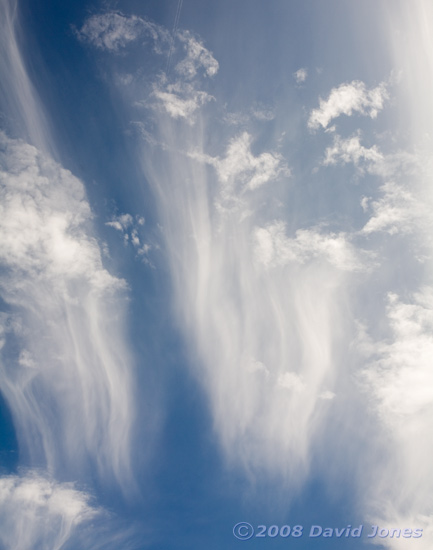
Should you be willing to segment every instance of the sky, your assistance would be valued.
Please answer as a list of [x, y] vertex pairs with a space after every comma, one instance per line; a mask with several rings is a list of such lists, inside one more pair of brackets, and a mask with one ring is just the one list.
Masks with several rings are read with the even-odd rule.
[[431, 550], [433, 542], [433, 238], [433, 102], [433, 6], [430, 1], [258, 0], [103, 0], [0, 0], [0, 550], [181, 550], [249, 548]]

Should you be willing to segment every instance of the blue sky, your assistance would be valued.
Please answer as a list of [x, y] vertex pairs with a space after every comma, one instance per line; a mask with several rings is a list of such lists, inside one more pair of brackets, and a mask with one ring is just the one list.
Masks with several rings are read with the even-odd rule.
[[[433, 410], [432, 337], [433, 321], [432, 176], [433, 8], [427, 0], [346, 2], [341, 0], [202, 2], [195, 0], [78, 2], [1, 0], [0, 117], [0, 424], [0, 548], [7, 550], [262, 548], [380, 548], [431, 549], [433, 530], [432, 414]], [[253, 527], [253, 537], [242, 541], [232, 531], [238, 522], [249, 522], [237, 535]], [[283, 526], [302, 526], [302, 536], [285, 538]], [[334, 530], [327, 536], [309, 536], [312, 525]], [[363, 525], [362, 536], [351, 536], [351, 530]], [[366, 536], [378, 525], [377, 537]]]

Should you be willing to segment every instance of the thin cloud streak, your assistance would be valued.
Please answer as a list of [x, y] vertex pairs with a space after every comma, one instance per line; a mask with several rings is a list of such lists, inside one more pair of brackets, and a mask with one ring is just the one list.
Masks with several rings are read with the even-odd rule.
[[18, 39], [21, 30], [19, 26], [18, 13], [18, 0], [1, 0], [0, 4], [3, 15], [0, 24], [0, 48], [2, 54], [0, 60], [0, 99], [3, 110], [7, 115], [7, 126], [23, 138], [36, 146], [45, 153], [53, 154], [52, 145], [47, 137], [49, 133], [48, 125], [44, 114], [44, 110], [38, 98], [33, 85], [28, 77], [24, 60], [21, 54]]

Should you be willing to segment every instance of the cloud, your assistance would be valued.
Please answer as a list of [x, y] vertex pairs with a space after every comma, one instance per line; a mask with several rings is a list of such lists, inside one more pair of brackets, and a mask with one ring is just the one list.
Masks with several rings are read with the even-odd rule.
[[70, 483], [60, 484], [36, 474], [29, 474], [25, 477], [12, 476], [0, 478], [0, 539], [2, 547], [11, 550], [31, 550], [35, 548], [49, 548], [53, 550], [60, 550], [74, 534], [75, 529], [83, 523], [89, 522], [97, 516], [99, 512], [90, 505], [90, 499], [88, 495], [75, 489], [74, 485]]
[[224, 116], [223, 121], [229, 125], [236, 126], [247, 126], [252, 120], [256, 120], [260, 122], [267, 122], [275, 119], [276, 114], [274, 108], [263, 104], [258, 103], [253, 106], [246, 112], [232, 112], [234, 113], [227, 112]]
[[116, 216], [114, 216], [110, 222], [106, 222], [106, 225], [115, 229], [123, 234], [123, 239], [126, 246], [129, 242], [132, 245], [144, 262], [153, 267], [154, 267], [148, 257], [149, 252], [155, 247], [147, 243], [143, 243], [143, 238], [140, 234], [140, 230], [145, 223], [144, 217], [140, 216], [135, 216], [135, 220], [131, 214], [123, 214]]
[[332, 146], [327, 148], [325, 152], [325, 156], [323, 163], [325, 166], [351, 162], [358, 166], [360, 162], [373, 163], [379, 163], [383, 158], [383, 156], [375, 145], [368, 149], [360, 144], [360, 134], [358, 134], [346, 139], [342, 139], [338, 134], [334, 138], [334, 142]]
[[237, 137], [230, 140], [224, 158], [214, 157], [195, 151], [188, 153], [189, 158], [212, 165], [215, 169], [222, 187], [221, 199], [219, 203], [220, 207], [225, 208], [225, 204], [241, 196], [246, 190], [253, 191], [268, 183], [280, 177], [290, 177], [290, 171], [280, 154], [273, 152], [264, 152], [255, 157], [251, 150], [253, 138], [248, 132], [244, 132]]
[[430, 361], [433, 351], [433, 288], [424, 287], [422, 291], [415, 294], [413, 303], [403, 303], [395, 293], [388, 294], [388, 304], [387, 313], [393, 336], [391, 343], [383, 342], [377, 345], [377, 354], [379, 358], [366, 370], [365, 375], [371, 388], [373, 388], [379, 409], [379, 413], [384, 422], [394, 424], [413, 422], [415, 414], [425, 415], [430, 408], [433, 412], [433, 397], [429, 389], [433, 383], [433, 373], [430, 367]]
[[189, 124], [193, 124], [194, 120], [193, 116], [200, 107], [214, 98], [205, 92], [195, 90], [194, 87], [188, 84], [174, 83], [176, 84], [168, 84], [164, 87], [154, 86], [153, 96], [160, 101], [156, 105], [157, 107], [162, 106], [167, 113], [174, 119], [185, 119]]
[[376, 200], [372, 200], [364, 197], [363, 201], [364, 209], [368, 209], [372, 211], [372, 215], [361, 231], [365, 234], [369, 234], [377, 232], [385, 232], [391, 235], [412, 233], [416, 230], [421, 229], [425, 226], [426, 221], [432, 218], [428, 205], [417, 198], [415, 193], [402, 183], [401, 184], [391, 181], [381, 186], [382, 197]]
[[275, 119], [275, 114], [274, 110], [267, 108], [259, 106], [257, 106], [251, 110], [251, 113], [253, 117], [257, 120], [262, 121], [269, 121]]
[[26, 65], [22, 57], [15, 29], [18, 24], [18, 14], [17, 3], [13, 0], [1, 0], [2, 17], [0, 19], [0, 98], [3, 121], [7, 120], [10, 126], [16, 130], [18, 135], [22, 135], [31, 143], [39, 147], [41, 151], [53, 153], [53, 148], [48, 137], [48, 124], [46, 119], [44, 107], [41, 103], [33, 85], [27, 74]]
[[[287, 165], [281, 156], [273, 151], [253, 150], [253, 136], [246, 132], [229, 139], [221, 156], [211, 156], [205, 151], [202, 128], [194, 127], [185, 132], [177, 125], [162, 118], [155, 120], [170, 146], [143, 150], [143, 172], [156, 192], [174, 292], [174, 311], [191, 353], [190, 366], [207, 394], [216, 432], [225, 455], [230, 463], [243, 465], [247, 471], [279, 473], [289, 484], [298, 485], [309, 467], [315, 435], [325, 421], [326, 413], [320, 415], [324, 402], [322, 395], [334, 387], [337, 365], [333, 353], [337, 328], [344, 333], [339, 305], [349, 273], [361, 264], [345, 236], [337, 234], [322, 235], [313, 229], [298, 233], [292, 240], [287, 237], [284, 224], [280, 225], [281, 245], [279, 250], [277, 230], [267, 209], [264, 197], [280, 198], [282, 191], [276, 186], [265, 194], [266, 185], [289, 176]], [[269, 240], [272, 251], [258, 251], [257, 235]], [[186, 155], [178, 152], [185, 149], [191, 151]]]
[[[204, 91], [199, 90], [196, 80], [201, 69], [205, 77], [212, 77], [218, 72], [218, 63], [201, 42], [194, 38], [189, 31], [183, 31], [175, 34], [183, 46], [185, 54], [175, 67], [176, 73], [180, 76], [173, 82], [169, 81], [167, 76], [161, 77], [154, 83], [152, 96], [158, 100], [154, 107], [158, 108], [162, 107], [173, 119], [184, 119], [190, 124], [194, 124], [194, 115], [200, 107], [214, 99], [211, 95]], [[170, 60], [172, 55], [170, 50]]]
[[301, 68], [294, 72], [293, 75], [295, 80], [297, 84], [300, 84], [306, 81], [308, 74], [308, 72], [306, 68]]
[[350, 116], [355, 112], [375, 119], [380, 110], [382, 110], [385, 101], [389, 96], [384, 82], [375, 88], [368, 90], [363, 82], [359, 81], [352, 81], [351, 83], [343, 84], [336, 88], [332, 89], [327, 100], [320, 99], [319, 102], [320, 107], [311, 111], [307, 126], [312, 129], [316, 129], [321, 126], [325, 129], [332, 120], [343, 114]]
[[177, 37], [183, 45], [186, 52], [185, 56], [175, 67], [176, 72], [185, 78], [189, 80], [195, 77], [199, 69], [203, 70], [205, 76], [211, 77], [215, 76], [218, 71], [219, 67], [217, 60], [213, 57], [212, 53], [203, 46], [202, 42], [193, 37], [189, 31], [182, 31], [177, 34]]
[[86, 227], [92, 216], [82, 183], [69, 172], [38, 152], [36, 148], [17, 140], [10, 140], [4, 133], [0, 133], [0, 192], [2, 200], [0, 226], [0, 230], [2, 237], [0, 245], [0, 259], [11, 268], [35, 277], [43, 273], [46, 277], [59, 281], [62, 276], [72, 280], [77, 277], [86, 278], [95, 289], [121, 288], [125, 283], [114, 278], [103, 268], [99, 248], [95, 240], [87, 236]]
[[245, 182], [248, 189], [253, 190], [270, 181], [276, 178], [283, 172], [289, 173], [283, 166], [282, 157], [274, 153], [269, 153], [265, 152], [255, 157], [251, 151], [252, 136], [245, 131], [238, 138], [234, 138], [229, 144], [225, 158], [224, 158], [215, 163], [219, 177], [222, 182], [227, 183], [240, 177]]
[[134, 221], [133, 217], [129, 214], [124, 214], [117, 216], [113, 217], [112, 221], [108, 222], [106, 222], [106, 225], [114, 228], [120, 231], [126, 231], [129, 227], [133, 225]]
[[362, 372], [361, 379], [371, 407], [383, 431], [382, 440], [386, 443], [381, 450], [385, 466], [376, 468], [372, 483], [373, 490], [367, 491], [369, 508], [376, 512], [369, 515], [377, 521], [423, 528], [427, 549], [433, 528], [432, 518], [433, 510], [431, 499], [433, 488], [430, 457], [433, 450], [433, 437], [429, 428], [433, 412], [433, 397], [430, 389], [433, 383], [431, 360], [433, 349], [433, 287], [425, 286], [411, 296], [410, 300], [403, 301], [396, 293], [389, 293], [387, 302], [387, 318], [391, 333], [387, 340], [375, 342], [371, 340], [367, 350], [367, 365]]
[[155, 43], [161, 40], [167, 40], [168, 36], [166, 32], [160, 27], [140, 17], [134, 15], [126, 16], [118, 12], [109, 12], [109, 13], [94, 15], [89, 17], [80, 29], [76, 31], [77, 36], [80, 41], [89, 43], [101, 50], [116, 52], [125, 47], [130, 43], [135, 41], [142, 36], [149, 36]]
[[[296, 175], [284, 186], [289, 171], [284, 157], [246, 131], [229, 135], [229, 129], [203, 115], [197, 125], [178, 123], [195, 120], [201, 106], [210, 101], [208, 93], [199, 90], [217, 70], [216, 61], [199, 40], [185, 33], [176, 33], [172, 75], [157, 78], [146, 106], [152, 108], [153, 140], [143, 145], [139, 160], [146, 180], [154, 191], [173, 291], [173, 312], [190, 351], [188, 365], [205, 391], [215, 433], [230, 465], [241, 465], [249, 476], [279, 475], [293, 487], [301, 483], [316, 456], [332, 457], [341, 483], [341, 467], [347, 468], [366, 511], [384, 511], [371, 517], [393, 523], [397, 519], [425, 522], [415, 509], [431, 515], [430, 457], [432, 448], [427, 419], [431, 406], [422, 387], [431, 380], [424, 365], [431, 346], [428, 293], [411, 301], [392, 296], [385, 316], [381, 310], [382, 293], [410, 277], [394, 275], [401, 262], [400, 250], [409, 248], [404, 238], [398, 241], [399, 256], [374, 233], [412, 234], [411, 244], [423, 240], [429, 220], [426, 210], [418, 210], [428, 192], [411, 177], [409, 154], [384, 154], [378, 146], [364, 147], [360, 133], [344, 137], [336, 136], [324, 154], [324, 165], [353, 164], [355, 171], [381, 177], [379, 189], [373, 188], [377, 178], [369, 178], [361, 205], [370, 218], [359, 233], [337, 225], [352, 207], [345, 198], [361, 199], [354, 193], [330, 195], [330, 207], [310, 192], [312, 188]], [[387, 83], [371, 88], [356, 80], [334, 88], [309, 115], [308, 128], [335, 131], [334, 118], [356, 114], [375, 118], [388, 100]], [[370, 308], [371, 316], [366, 324], [374, 335], [362, 349], [347, 344], [352, 340], [356, 316]], [[244, 113], [225, 117], [232, 124], [250, 124], [256, 110], [245, 107]], [[363, 370], [363, 394], [354, 383], [352, 363]], [[336, 451], [334, 425], [344, 449], [344, 460], [339, 461]], [[383, 254], [390, 263], [371, 266], [370, 258]], [[335, 215], [332, 231], [318, 220]], [[130, 233], [119, 220], [113, 220], [113, 227]], [[423, 460], [418, 472], [414, 447]], [[377, 336], [386, 324], [388, 340]], [[370, 246], [369, 254], [360, 249], [359, 241]], [[405, 352], [423, 363], [419, 369]], [[403, 464], [403, 479], [400, 487], [399, 464]], [[20, 360], [31, 362], [34, 355], [24, 355]], [[426, 490], [421, 485], [423, 476], [427, 477]], [[409, 386], [408, 397], [403, 391], [406, 382]], [[413, 489], [417, 492], [405, 508]], [[432, 268], [426, 260], [425, 272]]]
[[70, 548], [91, 548], [95, 550], [116, 550], [120, 548], [127, 550], [136, 550], [138, 546], [138, 529], [136, 525], [125, 525], [101, 507], [95, 507], [92, 496], [76, 487], [75, 483], [57, 482], [50, 477], [42, 475], [40, 471], [28, 470], [24, 473], [0, 478], [0, 547], [10, 550], [33, 550], [37, 548], [55, 550]]
[[287, 238], [286, 233], [286, 225], [282, 222], [277, 221], [264, 227], [256, 227], [254, 235], [256, 261], [265, 267], [270, 268], [285, 265], [291, 262], [302, 264], [317, 259], [326, 261], [336, 268], [345, 271], [353, 271], [365, 269], [364, 262], [360, 259], [359, 255], [343, 233], [339, 234], [330, 233], [326, 234], [321, 234], [315, 230], [310, 229], [302, 230], [297, 230], [295, 238]]
[[33, 463], [44, 464], [56, 473], [68, 472], [72, 475], [80, 475], [93, 464], [104, 480], [118, 481], [127, 488], [130, 480], [130, 435], [134, 414], [131, 380], [133, 368], [124, 333], [125, 303], [125, 282], [111, 275], [103, 266], [100, 247], [92, 234], [92, 215], [82, 183], [69, 172], [33, 147], [19, 140], [12, 140], [1, 133], [0, 138], [0, 260], [2, 264], [0, 294], [10, 310], [3, 320], [4, 344], [1, 357], [0, 386], [12, 412], [22, 455]]

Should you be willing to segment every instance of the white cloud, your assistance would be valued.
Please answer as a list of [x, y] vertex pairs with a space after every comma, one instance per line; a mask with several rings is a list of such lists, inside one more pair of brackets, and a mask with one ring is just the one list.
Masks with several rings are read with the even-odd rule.
[[219, 68], [219, 64], [210, 51], [206, 49], [200, 41], [193, 37], [189, 31], [181, 31], [177, 36], [183, 45], [187, 55], [175, 67], [176, 71], [182, 76], [187, 79], [191, 79], [195, 77], [199, 69], [203, 69], [205, 75], [211, 77], [217, 73]]
[[252, 136], [245, 132], [238, 137], [232, 140], [229, 145], [226, 156], [216, 164], [218, 174], [222, 182], [228, 182], [236, 178], [240, 178], [246, 183], [246, 187], [252, 190], [278, 177], [284, 170], [282, 157], [274, 153], [269, 153], [265, 152], [255, 157], [251, 151]]
[[[153, 149], [152, 154], [143, 147], [143, 167], [147, 180], [156, 188], [174, 291], [176, 316], [192, 352], [191, 367], [205, 390], [221, 445], [229, 461], [242, 464], [250, 472], [267, 470], [281, 473], [287, 482], [299, 483], [308, 467], [314, 436], [327, 415], [316, 413], [326, 407], [321, 395], [332, 386], [338, 364], [334, 359], [334, 343], [345, 330], [341, 323], [340, 309], [347, 275], [361, 263], [344, 235], [321, 235], [313, 230], [298, 234], [291, 243], [281, 228], [284, 253], [292, 253], [293, 261], [280, 262], [276, 235], [272, 234], [272, 223], [266, 224], [269, 214], [263, 203], [270, 197], [278, 200], [283, 192], [276, 184], [271, 193], [265, 193], [265, 183], [289, 176], [284, 158], [272, 151], [253, 151], [252, 136], [245, 132], [231, 139], [221, 157], [205, 154], [203, 128], [194, 127], [185, 132], [161, 118], [157, 126], [168, 138], [169, 146]], [[272, 249], [267, 258], [257, 258], [256, 231], [261, 228], [270, 240]], [[188, 155], [172, 154], [173, 142], [181, 150], [192, 144]], [[229, 207], [238, 199], [240, 208]]]
[[365, 269], [365, 265], [344, 234], [322, 234], [313, 229], [297, 230], [294, 239], [286, 236], [286, 224], [277, 221], [264, 227], [257, 227], [254, 232], [255, 254], [256, 261], [267, 268], [282, 266], [292, 262], [303, 264], [313, 260], [325, 261], [336, 268], [345, 271], [353, 271]]
[[424, 529], [423, 539], [427, 536], [426, 543], [422, 548], [427, 548], [433, 531], [431, 494], [433, 490], [433, 480], [431, 474], [431, 455], [433, 451], [433, 437], [431, 429], [431, 420], [433, 413], [433, 372], [431, 368], [431, 359], [433, 355], [433, 287], [423, 287], [408, 300], [404, 301], [394, 293], [388, 294], [387, 317], [391, 333], [387, 340], [376, 342], [370, 341], [367, 351], [367, 365], [362, 374], [362, 382], [370, 402], [370, 409], [375, 415], [383, 432], [382, 467], [377, 467], [372, 481], [372, 489], [367, 491], [372, 518], [375, 522], [380, 521], [398, 526], [409, 525]]
[[320, 99], [319, 102], [320, 107], [311, 111], [307, 126], [312, 129], [316, 129], [320, 127], [326, 128], [331, 121], [343, 114], [350, 116], [354, 112], [375, 118], [384, 105], [385, 100], [389, 98], [385, 83], [381, 83], [378, 87], [368, 90], [362, 81], [353, 81], [350, 83], [341, 85], [337, 88], [332, 89], [327, 100]]
[[166, 32], [160, 27], [135, 15], [130, 16], [126, 16], [118, 12], [110, 12], [104, 14], [94, 15], [88, 18], [77, 33], [78, 38], [82, 41], [90, 43], [99, 49], [113, 51], [115, 52], [126, 46], [127, 44], [136, 40], [141, 36], [146, 35], [150, 36], [154, 42], [163, 39], [167, 39]]
[[168, 114], [175, 119], [183, 118], [191, 125], [194, 121], [193, 115], [200, 107], [213, 99], [213, 97], [203, 91], [197, 91], [189, 84], [176, 83], [174, 84], [169, 84], [164, 87], [156, 86], [154, 88], [153, 94], [158, 100]]
[[280, 154], [272, 152], [264, 152], [255, 157], [251, 150], [252, 137], [248, 132], [244, 132], [230, 141], [225, 157], [221, 158], [210, 156], [202, 153], [190, 152], [188, 156], [193, 159], [209, 164], [215, 167], [219, 180], [222, 185], [222, 198], [230, 200], [236, 193], [240, 195], [247, 190], [254, 190], [271, 181], [275, 180], [281, 176], [290, 177], [290, 171]]
[[96, 288], [103, 289], [123, 287], [124, 283], [110, 275], [103, 267], [97, 242], [86, 233], [92, 216], [82, 183], [69, 172], [42, 155], [33, 147], [22, 142], [8, 139], [4, 134], [0, 132], [0, 187], [1, 205], [0, 232], [2, 236], [0, 243], [0, 259], [15, 269], [35, 276], [42, 272], [48, 277], [58, 281], [62, 275], [72, 280], [75, 276], [86, 279]]
[[135, 218], [130, 214], [123, 214], [116, 216], [114, 216], [110, 222], [106, 222], [106, 225], [115, 229], [123, 234], [124, 245], [128, 245], [129, 242], [137, 252], [138, 256], [142, 259], [142, 261], [152, 267], [154, 267], [148, 256], [150, 252], [154, 247], [153, 245], [143, 242], [143, 227], [145, 223], [144, 217], [136, 215]]
[[376, 163], [382, 160], [383, 156], [375, 145], [368, 149], [360, 144], [360, 134], [358, 134], [346, 139], [342, 139], [338, 134], [334, 138], [334, 142], [332, 146], [327, 148], [325, 152], [324, 165], [334, 165], [340, 163], [347, 163], [351, 162], [357, 165], [362, 161], [369, 163]]
[[130, 434], [134, 413], [131, 379], [132, 367], [124, 333], [125, 300], [122, 294], [126, 283], [114, 277], [103, 267], [99, 244], [92, 235], [92, 215], [82, 183], [69, 172], [29, 145], [0, 134], [0, 260], [2, 264], [0, 294], [10, 309], [3, 332], [5, 339], [1, 357], [0, 386], [9, 404], [17, 431], [22, 456], [48, 466], [54, 472], [81, 472], [92, 462], [102, 478], [120, 481], [127, 490], [130, 479]]
[[388, 297], [388, 318], [393, 334], [393, 339], [391, 343], [380, 343], [377, 347], [378, 360], [364, 373], [377, 400], [380, 415], [385, 422], [393, 424], [398, 423], [413, 422], [415, 414], [423, 416], [428, 413], [429, 408], [433, 413], [433, 395], [431, 391], [433, 384], [433, 372], [431, 368], [431, 357], [433, 357], [433, 288], [425, 288], [420, 292], [415, 294], [413, 303], [403, 303], [396, 294], [390, 293]]
[[308, 72], [306, 68], [301, 68], [294, 72], [293, 75], [297, 84], [300, 84], [306, 81], [308, 74]]
[[117, 230], [122, 231], [122, 232], [127, 230], [132, 225], [134, 221], [132, 216], [129, 214], [124, 214], [117, 216], [113, 217], [112, 221], [108, 222], [106, 222], [106, 225], [112, 227]]
[[98, 511], [91, 507], [89, 503], [89, 496], [75, 489], [73, 485], [69, 483], [58, 484], [37, 474], [29, 475], [25, 477], [12, 476], [0, 478], [0, 536], [1, 546], [10, 550], [32, 550], [36, 548], [49, 548], [53, 550], [60, 550], [73, 535], [78, 526], [93, 519], [98, 515]]
[[380, 190], [383, 196], [376, 200], [371, 200], [366, 197], [362, 199], [363, 208], [372, 210], [372, 214], [370, 218], [361, 231], [367, 234], [378, 232], [384, 232], [394, 235], [400, 233], [412, 233], [417, 229], [423, 228], [428, 220], [432, 218], [428, 204], [419, 200], [414, 192], [402, 183], [396, 183], [391, 181], [381, 186]]

